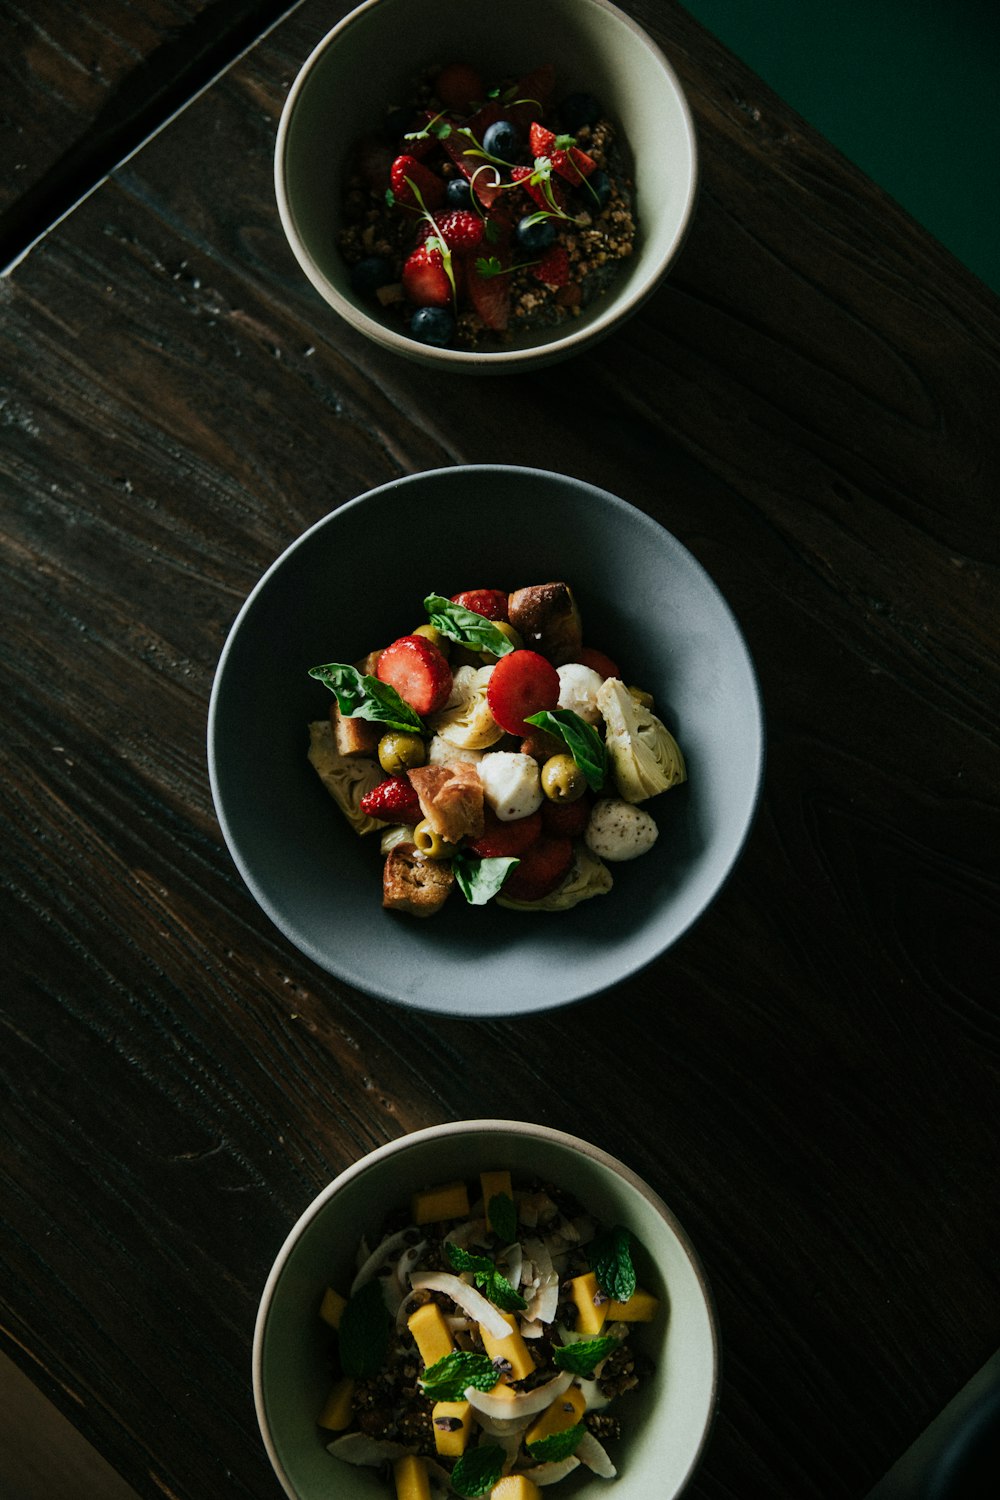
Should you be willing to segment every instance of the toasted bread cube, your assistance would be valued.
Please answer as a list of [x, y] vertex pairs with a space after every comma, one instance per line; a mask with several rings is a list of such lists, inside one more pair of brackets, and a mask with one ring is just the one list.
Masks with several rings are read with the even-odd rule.
[[501, 1315], [511, 1330], [507, 1336], [500, 1338], [494, 1336], [480, 1324], [479, 1331], [486, 1352], [491, 1360], [509, 1362], [511, 1369], [509, 1378], [515, 1381], [523, 1379], [534, 1372], [535, 1365], [527, 1346], [519, 1330], [514, 1315], [502, 1311]]
[[542, 1491], [532, 1480], [521, 1474], [510, 1474], [500, 1479], [490, 1492], [489, 1500], [542, 1500]]
[[467, 1187], [461, 1180], [429, 1189], [421, 1190], [414, 1194], [411, 1200], [411, 1216], [414, 1224], [419, 1225], [453, 1219], [468, 1217], [470, 1209]]
[[449, 865], [445, 861], [424, 859], [411, 842], [404, 841], [392, 848], [386, 858], [383, 874], [383, 908], [403, 912], [419, 917], [428, 917], [439, 911], [453, 888], [455, 878]]
[[355, 1382], [353, 1378], [345, 1376], [336, 1382], [317, 1420], [319, 1426], [332, 1431], [342, 1431], [350, 1425], [353, 1417], [353, 1401]]
[[510, 1171], [505, 1170], [480, 1173], [480, 1180], [487, 1223], [489, 1229], [495, 1229], [489, 1218], [489, 1206], [492, 1199], [498, 1196], [505, 1196], [513, 1201], [513, 1191]]
[[465, 835], [476, 839], [482, 835], [484, 827], [484, 801], [483, 784], [476, 766], [464, 761], [457, 761], [442, 765], [431, 765], [411, 768], [409, 775], [410, 782], [416, 792], [424, 816], [440, 837], [450, 843], [458, 843]]
[[586, 1398], [581, 1388], [577, 1386], [571, 1386], [553, 1401], [526, 1432], [525, 1443], [530, 1445], [576, 1426], [582, 1421], [586, 1408]]
[[426, 1303], [417, 1309], [407, 1320], [407, 1326], [416, 1343], [425, 1366], [429, 1367], [452, 1352], [454, 1348], [454, 1341], [440, 1307], [434, 1303]]
[[624, 1302], [613, 1299], [608, 1302], [606, 1310], [607, 1321], [642, 1322], [651, 1322], [656, 1316], [660, 1307], [659, 1299], [649, 1292], [637, 1288], [631, 1297]]
[[472, 1431], [471, 1404], [465, 1400], [453, 1401], [438, 1401], [432, 1408], [432, 1423], [437, 1454], [446, 1457], [458, 1457], [465, 1451]]
[[397, 1500], [430, 1500], [430, 1487], [427, 1466], [424, 1459], [416, 1455], [409, 1454], [394, 1460], [393, 1473]]
[[336, 750], [340, 755], [351, 758], [358, 757], [373, 758], [377, 756], [378, 744], [381, 737], [378, 725], [367, 719], [343, 714], [335, 699], [330, 706], [330, 721]]
[[601, 1296], [597, 1283], [596, 1276], [592, 1271], [573, 1279], [568, 1283], [572, 1299], [578, 1310], [576, 1329], [578, 1333], [593, 1335], [600, 1333], [606, 1319], [608, 1304], [606, 1300], [597, 1300]]

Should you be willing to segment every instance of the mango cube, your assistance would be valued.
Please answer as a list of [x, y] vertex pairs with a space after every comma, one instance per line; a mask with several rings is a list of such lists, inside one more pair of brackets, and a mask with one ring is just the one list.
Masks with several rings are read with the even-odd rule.
[[490, 1492], [490, 1500], [542, 1500], [542, 1493], [538, 1485], [524, 1475], [518, 1475], [510, 1474], [500, 1479]]
[[586, 1408], [586, 1398], [583, 1391], [577, 1386], [572, 1386], [556, 1398], [528, 1430], [525, 1436], [526, 1445], [533, 1444], [578, 1425], [583, 1419]]
[[432, 1421], [436, 1450], [439, 1455], [447, 1457], [459, 1457], [466, 1449], [472, 1428], [471, 1406], [467, 1400], [453, 1401], [438, 1401], [432, 1408]]
[[353, 1417], [353, 1400], [355, 1381], [350, 1377], [342, 1377], [333, 1387], [317, 1420], [318, 1425], [330, 1431], [342, 1431], [350, 1425]]
[[486, 1217], [487, 1225], [491, 1230], [495, 1230], [495, 1226], [491, 1222], [489, 1216], [489, 1206], [492, 1199], [497, 1196], [505, 1196], [513, 1201], [513, 1191], [510, 1171], [505, 1170], [480, 1173], [480, 1180]]
[[396, 1493], [396, 1500], [430, 1500], [430, 1487], [428, 1471], [425, 1460], [417, 1455], [406, 1455], [395, 1460], [393, 1470]]
[[320, 1318], [335, 1330], [339, 1329], [340, 1321], [347, 1300], [332, 1288], [328, 1287], [324, 1293], [320, 1308]]
[[469, 1204], [468, 1191], [464, 1182], [459, 1181], [420, 1191], [413, 1195], [411, 1202], [411, 1215], [413, 1223], [419, 1225], [469, 1216]]
[[516, 1381], [523, 1379], [535, 1370], [534, 1362], [512, 1314], [503, 1311], [500, 1315], [511, 1330], [509, 1334], [503, 1337], [495, 1337], [480, 1323], [479, 1330], [485, 1350], [490, 1359], [509, 1362], [511, 1368], [509, 1378]]
[[573, 1279], [568, 1283], [572, 1299], [578, 1310], [576, 1332], [590, 1336], [598, 1334], [603, 1326], [607, 1315], [608, 1301], [598, 1301], [600, 1294], [595, 1273], [589, 1272]]
[[452, 1352], [455, 1345], [451, 1333], [440, 1307], [434, 1303], [426, 1303], [418, 1308], [408, 1317], [407, 1326], [416, 1343], [424, 1365], [429, 1367]]
[[651, 1322], [659, 1312], [660, 1302], [654, 1295], [638, 1288], [626, 1302], [611, 1300], [607, 1305], [607, 1321]]

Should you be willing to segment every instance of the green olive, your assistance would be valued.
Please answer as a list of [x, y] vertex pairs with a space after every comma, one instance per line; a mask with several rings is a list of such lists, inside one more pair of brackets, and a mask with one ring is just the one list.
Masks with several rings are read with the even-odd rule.
[[586, 777], [570, 754], [561, 753], [550, 757], [543, 765], [541, 771], [541, 787], [546, 797], [554, 803], [567, 803], [575, 801], [581, 797], [587, 786]]
[[426, 622], [415, 627], [411, 634], [427, 638], [448, 659], [451, 647], [451, 641], [431, 623]]
[[654, 698], [649, 692], [635, 685], [628, 686], [628, 692], [639, 705], [651, 711], [654, 704]]
[[442, 860], [450, 858], [457, 852], [458, 846], [443, 839], [425, 818], [414, 827], [412, 838], [413, 842], [418, 851], [426, 858], [433, 860]]
[[397, 774], [409, 768], [422, 766], [426, 758], [426, 749], [424, 741], [419, 735], [396, 731], [389, 731], [382, 736], [378, 745], [378, 759], [383, 770], [390, 774]]
[[[515, 627], [507, 621], [491, 621], [496, 629], [509, 641], [515, 649], [520, 649], [523, 645], [522, 637]], [[483, 662], [489, 664], [495, 664], [500, 658], [492, 653], [484, 651], [481, 655]]]

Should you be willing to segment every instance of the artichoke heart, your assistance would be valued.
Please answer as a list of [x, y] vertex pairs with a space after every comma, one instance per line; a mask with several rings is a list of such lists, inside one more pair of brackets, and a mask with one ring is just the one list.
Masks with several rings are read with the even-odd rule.
[[565, 911], [592, 897], [605, 894], [612, 889], [613, 878], [603, 861], [580, 843], [574, 847], [574, 860], [562, 884], [548, 895], [534, 902], [522, 902], [504, 896], [502, 889], [496, 898], [496, 904], [507, 908], [526, 911]]
[[431, 716], [428, 721], [435, 734], [458, 749], [481, 750], [493, 745], [502, 737], [503, 731], [494, 719], [488, 705], [486, 693], [492, 666], [476, 667], [462, 666], [454, 674], [452, 692], [445, 707]]
[[337, 803], [347, 820], [360, 836], [381, 830], [385, 824], [368, 816], [360, 810], [360, 799], [384, 779], [384, 774], [376, 760], [356, 756], [343, 756], [336, 748], [329, 718], [309, 724], [310, 739], [308, 758], [327, 790]]
[[686, 768], [683, 755], [673, 735], [651, 710], [639, 703], [620, 679], [607, 678], [597, 696], [597, 703], [606, 726], [606, 747], [620, 796], [629, 803], [639, 803], [686, 780]]

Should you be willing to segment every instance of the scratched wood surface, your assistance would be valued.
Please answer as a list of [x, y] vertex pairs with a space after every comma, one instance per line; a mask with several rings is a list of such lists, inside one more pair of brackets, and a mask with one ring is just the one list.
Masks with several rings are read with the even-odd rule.
[[[407, 1130], [473, 1113], [534, 1118], [591, 1137], [633, 1165], [673, 1206], [703, 1255], [719, 1305], [725, 1352], [721, 1411], [692, 1500], [858, 1498], [1000, 1342], [995, 1236], [998, 933], [997, 399], [1000, 392], [998, 301], [674, 6], [633, 0], [626, 7], [661, 40], [689, 91], [701, 138], [704, 188], [677, 270], [644, 312], [597, 351], [540, 376], [464, 384], [393, 361], [337, 322], [305, 284], [280, 236], [269, 178], [276, 117], [299, 62], [346, 5], [306, 1], [0, 282], [3, 372], [2, 907], [5, 941], [0, 1319], [4, 1346], [144, 1496], [277, 1496], [251, 1408], [248, 1355], [258, 1295], [285, 1231], [320, 1186], [362, 1152]], [[759, 669], [770, 729], [766, 795], [745, 857], [716, 906], [673, 951], [614, 995], [525, 1024], [431, 1019], [372, 1002], [301, 960], [257, 910], [226, 853], [211, 806], [204, 755], [206, 706], [218, 653], [244, 595], [285, 544], [337, 504], [400, 473], [461, 461], [527, 463], [588, 477], [658, 517], [706, 564], [741, 620]]]

